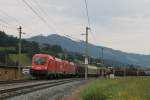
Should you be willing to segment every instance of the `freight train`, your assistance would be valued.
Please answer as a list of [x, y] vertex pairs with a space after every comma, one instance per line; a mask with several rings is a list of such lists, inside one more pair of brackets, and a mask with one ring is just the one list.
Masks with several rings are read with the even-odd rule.
[[[59, 59], [53, 56], [46, 54], [35, 54], [32, 59], [32, 68], [30, 69], [30, 73], [33, 77], [38, 78], [55, 78], [72, 77], [83, 77], [85, 72], [85, 65], [83, 64], [75, 64], [75, 63], [64, 60]], [[93, 66], [88, 66], [88, 76], [99, 76], [103, 74], [103, 70], [97, 67]], [[105, 74], [105, 71], [104, 72]]]

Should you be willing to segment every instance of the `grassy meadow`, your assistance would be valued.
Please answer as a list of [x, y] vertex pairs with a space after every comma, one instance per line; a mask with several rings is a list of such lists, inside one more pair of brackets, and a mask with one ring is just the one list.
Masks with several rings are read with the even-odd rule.
[[87, 85], [87, 86], [81, 93], [81, 98], [84, 100], [150, 100], [150, 77], [126, 77], [124, 78], [106, 79], [98, 79], [94, 81]]
[[[31, 65], [31, 61], [27, 55], [28, 54], [21, 54], [21, 61], [22, 65]], [[19, 55], [17, 54], [9, 54], [10, 60], [14, 62], [16, 62], [18, 59]]]
[[16, 50], [15, 49], [14, 47], [6, 47], [8, 48], [4, 47], [0, 47], [0, 51], [12, 50]]

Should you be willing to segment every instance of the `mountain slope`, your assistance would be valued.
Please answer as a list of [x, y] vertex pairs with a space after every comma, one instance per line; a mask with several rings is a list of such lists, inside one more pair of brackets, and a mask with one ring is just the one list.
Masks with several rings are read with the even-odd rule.
[[[150, 55], [131, 54], [129, 53], [121, 52], [123, 51], [114, 50], [110, 48], [98, 46], [91, 44], [88, 45], [89, 49], [89, 52], [90, 56], [97, 58], [98, 57], [102, 56], [100, 52], [101, 52], [101, 48], [104, 48], [104, 52], [103, 50], [104, 55], [104, 59], [106, 59], [118, 61], [124, 63], [131, 64], [135, 64], [137, 65], [148, 66], [146, 67], [150, 66]], [[54, 44], [60, 45], [61, 47], [67, 49], [69, 51], [75, 52], [84, 53], [85, 47], [85, 43], [82, 41], [78, 42], [63, 36], [58, 36], [60, 35], [52, 34], [54, 35], [44, 36], [37, 36], [27, 39], [29, 41], [33, 41], [37, 42], [41, 44], [45, 44], [44, 43], [53, 45]]]

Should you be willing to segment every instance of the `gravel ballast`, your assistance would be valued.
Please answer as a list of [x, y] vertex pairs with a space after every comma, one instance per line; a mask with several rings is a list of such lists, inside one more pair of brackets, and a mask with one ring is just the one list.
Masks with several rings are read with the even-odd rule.
[[62, 100], [64, 96], [68, 95], [72, 92], [71, 91], [75, 89], [81, 85], [85, 83], [85, 81], [76, 81], [74, 82], [69, 83], [61, 85], [60, 85], [45, 89], [40, 90], [26, 94], [14, 97], [7, 99], [8, 100]]

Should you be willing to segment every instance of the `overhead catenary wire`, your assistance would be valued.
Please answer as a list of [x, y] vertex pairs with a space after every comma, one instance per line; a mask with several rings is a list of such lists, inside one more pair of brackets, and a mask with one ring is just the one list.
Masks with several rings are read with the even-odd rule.
[[[14, 29], [14, 26], [10, 24], [10, 23], [5, 20], [3, 19], [5, 18], [0, 18], [0, 22], [1, 22], [6, 25], [4, 25], [5, 27], [7, 25], [8, 26], [12, 28], [13, 27]], [[4, 14], [4, 12], [2, 12], [0, 9], [0, 13], [3, 13]], [[5, 13], [5, 14], [6, 14], [7, 13]]]
[[[57, 34], [56, 28], [55, 28], [48, 23], [45, 19], [45, 17], [43, 17], [38, 13], [39, 12], [35, 10], [32, 6], [32, 5], [29, 4], [26, 0], [22, 0], [25, 4], [27, 6], [31, 9], [29, 10], [33, 10], [31, 11], [38, 16], [46, 25], [50, 28], [50, 27], [54, 29]], [[41, 14], [41, 12], [44, 13], [46, 16], [46, 12], [45, 11], [40, 5], [37, 1], [33, 0], [33, 1], [37, 6], [40, 11]], [[86, 13], [87, 13], [89, 28], [91, 26], [90, 23], [90, 19], [88, 11], [88, 8], [87, 1], [85, 0], [86, 9]], [[67, 37], [71, 37], [71, 38], [75, 39], [75, 38], [69, 35], [65, 34], [61, 32], [61, 34], [62, 34]], [[81, 40], [76, 38], [76, 40], [78, 40], [83, 41]], [[55, 24], [55, 26], [56, 26], [56, 25]]]
[[[11, 18], [14, 22], [15, 20], [16, 24], [20, 23], [16, 18], [11, 16], [2, 10], [0, 8], [0, 13], [7, 17], [8, 18]], [[8, 19], [8, 20], [9, 20], [10, 19]]]
[[[45, 19], [39, 13], [42, 13], [49, 17], [48, 15], [42, 7], [36, 0], [32, 0], [38, 8], [38, 11], [37, 11], [37, 9], [36, 10], [31, 5], [29, 5], [29, 3], [28, 4], [29, 6], [28, 7], [30, 7], [31, 10], [34, 10], [34, 14], [36, 12], [36, 15], [38, 14], [38, 17], [40, 17], [41, 20], [41, 17], [42, 17], [42, 20], [44, 20], [44, 23], [45, 23]], [[76, 37], [71, 36], [61, 32], [60, 33], [69, 38], [71, 38], [77, 40], [77, 41], [83, 41], [81, 39], [75, 38]], [[56, 26], [56, 23], [54, 22], [54, 20], [50, 20], [53, 21], [53, 23], [52, 24], [54, 24], [54, 26]], [[57, 33], [58, 31], [57, 32], [55, 27], [55, 32]], [[46, 24], [50, 24], [47, 21]], [[25, 0], [22, 1], [25, 1], [24, 3], [26, 2], [27, 3]], [[38, 12], [40, 12], [38, 13]], [[32, 9], [31, 9], [32, 8]], [[58, 30], [58, 29], [57, 29]]]
[[[89, 9], [87, 0], [83, 0], [85, 1], [85, 7], [86, 13], [88, 24], [90, 28], [90, 33], [92, 34], [90, 34], [92, 37], [94, 42], [96, 40], [97, 41], [96, 37], [94, 35], [93, 31], [93, 27], [91, 25], [91, 19], [89, 15]], [[97, 43], [96, 42], [96, 44], [97, 44]]]
[[[40, 4], [39, 4], [37, 0], [32, 0], [36, 5], [40, 11], [40, 13], [42, 13], [47, 16], [47, 17], [51, 19], [51, 23], [56, 27], [57, 26], [55, 21], [47, 14], [45, 8], [44, 10]], [[74, 37], [61, 32], [60, 33], [67, 37], [71, 38], [78, 41], [82, 41], [82, 40]], [[57, 28], [57, 30], [58, 30], [58, 29]]]
[[[56, 28], [55, 28], [49, 24], [50, 24], [45, 20], [45, 17], [41, 16], [38, 12], [42, 13], [41, 12], [44, 13], [46, 15], [47, 15], [46, 12], [44, 11], [38, 2], [33, 0], [35, 4], [37, 5], [38, 9], [40, 9], [38, 11], [34, 9], [31, 4], [31, 5], [26, 0], [22, 0], [26, 6], [28, 6], [30, 8], [30, 10], [32, 10], [33, 13], [40, 18], [40, 20], [42, 20], [48, 26], [48, 28], [53, 28], [54, 31], [55, 31], [55, 33], [57, 33], [57, 31]], [[61, 34], [63, 34], [64, 36], [73, 38], [74, 40], [75, 38], [69, 35], [65, 34], [61, 32]], [[76, 40], [80, 40], [81, 41], [80, 39], [76, 39]], [[40, 10], [40, 11], [39, 11]], [[56, 26], [56, 25], [55, 25]]]
[[6, 21], [0, 18], [0, 22], [3, 23], [3, 26], [8, 27], [14, 29], [15, 29], [15, 26], [14, 26], [10, 24]]
[[48, 23], [45, 19], [46, 18], [44, 18], [31, 6], [26, 0], [22, 0], [25, 5], [37, 16], [38, 16], [41, 21], [46, 24], [47, 27], [54, 30], [56, 33], [56, 29]]
[[[87, 0], [84, 0], [85, 4], [85, 9], [87, 18], [88, 26], [88, 28], [86, 25], [86, 29], [87, 27], [90, 31], [91, 29], [90, 19], [88, 7]], [[91, 55], [90, 54], [89, 55], [90, 51], [88, 47], [85, 47], [88, 48], [87, 52], [88, 52], [87, 56]], [[89, 42], [87, 45], [88, 46]], [[86, 32], [86, 34], [87, 34], [87, 33]], [[87, 36], [87, 38], [88, 38], [88, 37]], [[86, 51], [86, 50], [85, 49], [85, 51]]]
[[[55, 22], [46, 12], [46, 10], [44, 10], [40, 4], [39, 5], [38, 1], [34, 0], [32, 0], [36, 5], [41, 12], [41, 13], [45, 14], [49, 19], [50, 17], [53, 25], [54, 23], [54, 26], [57, 26]], [[62, 34], [67, 37], [78, 41], [83, 41], [81, 39], [74, 37], [70, 35], [68, 35], [64, 33], [60, 32], [60, 34]]]
[[0, 17], [0, 21], [5, 24], [9, 25], [9, 23], [8, 23], [2, 19]]
[[40, 13], [42, 13], [48, 17], [49, 19], [50, 17], [52, 22], [50, 22], [56, 26], [56, 24], [52, 18], [48, 15], [45, 9], [43, 9], [43, 8], [39, 3], [37, 0], [32, 0], [38, 8]]
[[[46, 12], [39, 3], [38, 1], [34, 0], [30, 0], [33, 1], [33, 2], [31, 3], [33, 4], [34, 1], [34, 5], [35, 4], [38, 9], [36, 9], [36, 12], [39, 13], [40, 17], [41, 15], [40, 14], [42, 13], [49, 18], [51, 17], [49, 16], [48, 15]], [[45, 24], [49, 24], [49, 26], [53, 28], [56, 34], [58, 31], [57, 32], [58, 29], [56, 27], [56, 22], [55, 24], [53, 19], [51, 19], [51, 26], [48, 22]], [[44, 16], [44, 20], [47, 20], [46, 16], [45, 18]], [[33, 8], [33, 7], [32, 6], [32, 8]], [[53, 24], [54, 24], [54, 25], [53, 26]], [[54, 28], [54, 26], [55, 26], [55, 27]]]
[[[92, 36], [93, 42], [95, 42], [95, 44], [99, 44], [97, 42], [97, 38], [95, 36], [93, 32], [93, 27], [91, 26], [91, 22], [90, 18], [89, 13], [88, 3], [87, 0], [83, 0], [85, 1], [85, 7], [86, 13], [88, 24], [88, 25], [90, 28], [90, 33], [92, 34], [88, 34]], [[99, 55], [100, 50], [99, 52], [99, 48], [97, 48], [97, 52]]]
[[[53, 28], [54, 30], [57, 34], [55, 27], [54, 29], [53, 26], [50, 25], [45, 18], [46, 17], [41, 16], [32, 6], [32, 5], [29, 4], [26, 0], [22, 0], [27, 7], [28, 5], [28, 9], [29, 7], [31, 11], [32, 10], [33, 13], [41, 19], [39, 20], [41, 20], [49, 27], [47, 28]], [[86, 8], [86, 10], [88, 22], [89, 27], [91, 28], [90, 19], [88, 11], [88, 8], [87, 1], [85, 0]], [[78, 40], [82, 41], [79, 39], [77, 39], [71, 36], [67, 35], [63, 33], [61, 33], [68, 37]], [[39, 9], [43, 12], [45, 11], [40, 9], [42, 8], [40, 7], [38, 3]], [[2, 20], [4, 23], [8, 24], [10, 24], [6, 22]], [[14, 19], [17, 23], [18, 23], [18, 20]], [[9, 15], [5, 14], [6, 15], [8, 16]], [[10, 17], [11, 16], [9, 16], [9, 17]]]
[[[40, 11], [41, 9], [41, 12], [38, 12], [37, 9], [34, 9], [31, 4], [26, 1], [27, 0], [22, 0], [26, 6], [27, 6], [31, 9], [29, 10], [32, 10], [33, 13], [37, 15], [35, 16], [38, 16], [40, 19], [41, 20], [49, 27], [47, 28], [52, 28], [49, 24], [45, 19], [46, 18], [42, 18], [44, 17], [39, 14], [39, 13], [44, 12], [45, 15], [49, 15], [47, 14], [46, 13], [44, 9], [43, 9], [37, 1], [33, 0], [36, 4]], [[0, 13], [6, 16], [7, 20], [7, 21], [6, 20], [5, 22], [4, 18], [0, 19], [0, 22], [4, 23], [0, 25], [7, 28], [7, 26], [10, 30], [10, 28], [14, 30], [16, 30], [16, 25], [13, 26], [13, 25], [8, 22], [7, 22], [9, 20], [11, 19], [9, 18], [13, 19], [14, 23], [15, 21], [17, 25], [18, 24], [21, 25], [19, 24], [23, 25], [18, 19], [14, 17], [9, 15], [9, 14], [0, 9]], [[82, 41], [82, 40], [72, 36], [66, 34], [61, 32], [61, 34], [62, 34], [67, 37], [71, 38], [78, 41]], [[55, 31], [57, 34], [56, 30]]]
[[[5, 17], [5, 20], [4, 20], [4, 18], [2, 20], [1, 22], [3, 21], [3, 23], [7, 24], [7, 26], [6, 25], [3, 26], [10, 28], [11, 27], [13, 30], [16, 30], [17, 26], [20, 25], [21, 26], [25, 25], [18, 19], [17, 18], [8, 14], [9, 14], [1, 9], [0, 9], [0, 12], [3, 15], [3, 17]], [[31, 30], [33, 31], [32, 28], [29, 27], [29, 26], [26, 26], [24, 27], [25, 29]], [[7, 21], [12, 20], [13, 22], [16, 22], [14, 24], [11, 24]], [[7, 20], [6, 22], [5, 20]]]
[[85, 2], [86, 13], [88, 22], [89, 27], [91, 28], [90, 19], [88, 7], [87, 0], [84, 0]]

